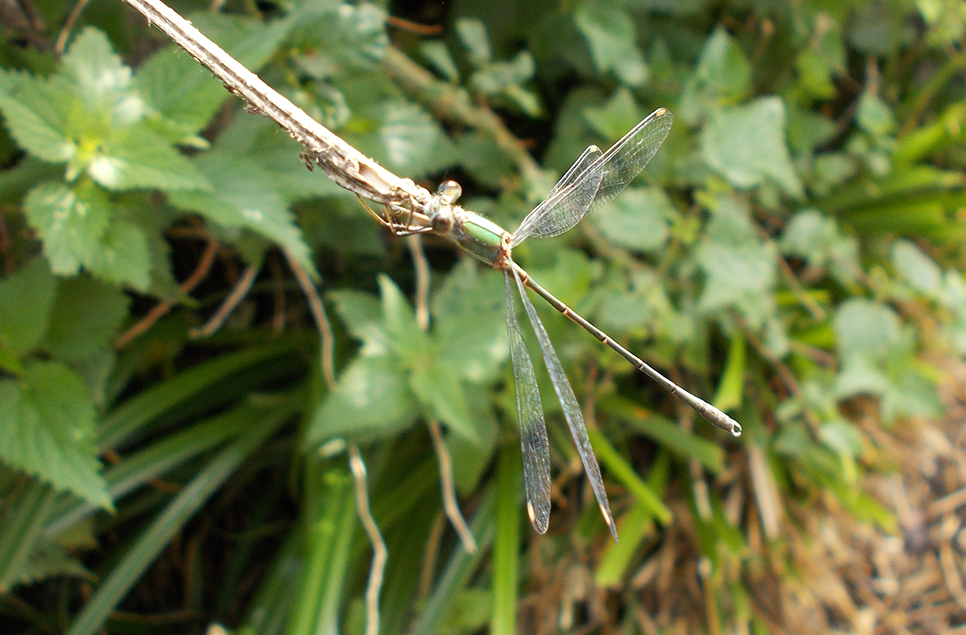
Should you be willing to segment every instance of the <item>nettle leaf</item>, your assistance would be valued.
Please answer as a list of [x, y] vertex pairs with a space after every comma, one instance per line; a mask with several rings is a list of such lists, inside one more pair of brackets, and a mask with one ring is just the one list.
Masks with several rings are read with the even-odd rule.
[[122, 218], [117, 218], [104, 191], [89, 184], [71, 188], [59, 183], [45, 183], [28, 193], [25, 202], [25, 210], [28, 221], [43, 241], [45, 254], [55, 274], [67, 276], [75, 275], [82, 266], [103, 279], [121, 284], [128, 284], [140, 291], [146, 291], [150, 284], [152, 263], [146, 237], [140, 227]]
[[806, 209], [796, 213], [788, 224], [779, 244], [783, 253], [805, 259], [810, 265], [818, 267], [830, 266], [834, 275], [843, 282], [852, 283], [861, 273], [858, 255], [858, 244], [855, 238], [842, 233], [834, 219], [827, 218], [815, 209]]
[[460, 76], [459, 70], [452, 56], [448, 47], [444, 42], [436, 40], [432, 40], [421, 43], [419, 47], [419, 51], [423, 58], [427, 61], [448, 81], [452, 83], [458, 83]]
[[615, 244], [628, 249], [646, 252], [654, 252], [663, 248], [669, 237], [669, 225], [678, 214], [662, 190], [655, 188], [633, 188], [626, 191], [618, 198], [596, 211], [591, 218], [600, 232]]
[[75, 275], [81, 267], [93, 261], [113, 214], [108, 199], [103, 191], [93, 187], [71, 188], [61, 183], [43, 183], [29, 192], [24, 203], [27, 220], [43, 242], [44, 252], [55, 274], [68, 276]]
[[328, 196], [351, 197], [353, 204], [361, 209], [355, 197], [318, 170], [309, 171], [299, 158], [301, 146], [287, 134], [280, 133], [278, 126], [267, 118], [244, 114], [234, 118], [230, 126], [219, 135], [217, 143], [219, 152], [246, 157], [258, 163], [260, 171], [269, 176], [272, 183], [288, 202]]
[[428, 345], [428, 339], [426, 334], [417, 324], [414, 312], [403, 294], [388, 276], [380, 275], [378, 281], [381, 293], [381, 303], [383, 315], [383, 322], [394, 351], [404, 360], [411, 363], [424, 355]]
[[126, 220], [118, 218], [111, 223], [102, 236], [100, 247], [95, 253], [93, 258], [88, 264], [91, 272], [99, 278], [122, 285], [126, 284], [141, 292], [147, 291], [151, 282], [152, 260], [147, 238], [140, 226]]
[[[97, 130], [98, 126], [111, 127], [121, 127], [135, 123], [144, 116], [145, 106], [133, 85], [131, 69], [123, 64], [119, 56], [114, 53], [110, 42], [102, 31], [92, 28], [86, 28], [75, 38], [62, 62], [61, 75], [70, 82], [73, 88], [72, 95], [84, 105], [84, 112], [74, 112], [71, 121], [71, 129], [78, 132]], [[101, 121], [90, 121], [91, 116], [95, 117]]]
[[[210, 72], [199, 64], [179, 47], [171, 45], [157, 52], [137, 69], [134, 81], [153, 115], [152, 125], [164, 130], [167, 137], [180, 142], [199, 142], [193, 136], [205, 127], [225, 101], [232, 97], [220, 82], [214, 80]], [[278, 20], [266, 25], [263, 20], [206, 12], [192, 16], [192, 23], [247, 68], [255, 72], [273, 55], [297, 23], [294, 19]]]
[[436, 120], [413, 103], [398, 101], [379, 102], [357, 113], [359, 119], [346, 130], [345, 139], [365, 154], [370, 155], [388, 168], [412, 178], [421, 178], [456, 162], [458, 158], [453, 146]]
[[335, 291], [329, 294], [330, 299], [335, 303], [336, 309], [353, 338], [363, 341], [363, 347], [360, 354], [370, 356], [380, 356], [388, 354], [391, 350], [390, 338], [382, 322], [382, 310], [378, 299], [369, 294], [356, 291], [347, 290], [343, 291]]
[[0, 380], [0, 457], [13, 467], [34, 475], [58, 488], [70, 491], [93, 504], [106, 509], [114, 509], [101, 473], [95, 441], [95, 412], [81, 379], [64, 365], [53, 362], [42, 362], [30, 365], [18, 380]]
[[209, 220], [226, 228], [247, 229], [279, 245], [292, 254], [302, 267], [312, 275], [317, 275], [308, 247], [289, 207], [273, 181], [271, 175], [265, 173], [257, 162], [252, 159], [217, 149], [198, 158], [194, 163], [198, 171], [204, 175], [213, 188], [209, 191], [182, 191], [169, 193], [169, 201], [179, 209], [198, 213]]
[[751, 89], [751, 65], [741, 48], [724, 28], [718, 28], [706, 41], [695, 69], [685, 82], [682, 93], [680, 107], [676, 113], [683, 121], [695, 125], [709, 113], [718, 109], [721, 105], [734, 102], [745, 97]]
[[574, 19], [578, 30], [584, 35], [596, 68], [603, 73], [612, 71], [625, 84], [631, 86], [640, 86], [646, 82], [649, 72], [636, 42], [636, 29], [633, 21], [626, 11], [610, 3], [602, 3], [586, 1], [580, 3], [575, 10]]
[[85, 276], [79, 276], [61, 281], [57, 293], [44, 346], [59, 357], [69, 361], [79, 361], [89, 358], [110, 347], [116, 332], [127, 317], [130, 298], [118, 288]]
[[38, 158], [51, 163], [62, 163], [70, 160], [76, 152], [76, 146], [65, 132], [70, 110], [70, 98], [57, 86], [57, 82], [34, 78], [28, 74], [0, 69], [0, 106], [7, 129], [20, 146]]
[[98, 148], [87, 159], [87, 172], [91, 178], [104, 187], [113, 190], [150, 189], [154, 188], [166, 191], [189, 189], [211, 190], [211, 187], [202, 174], [198, 173], [189, 161], [166, 140], [144, 123], [111, 129]]
[[476, 431], [467, 403], [464, 388], [457, 375], [453, 374], [443, 365], [434, 360], [431, 364], [418, 365], [410, 376], [410, 386], [425, 410], [434, 418], [439, 420], [455, 433], [468, 440], [479, 442], [479, 437]]
[[631, 91], [624, 87], [619, 87], [603, 106], [597, 107], [587, 107], [584, 111], [586, 120], [594, 130], [607, 139], [619, 139], [641, 120], [640, 110]]
[[470, 382], [479, 383], [492, 380], [499, 375], [508, 355], [508, 350], [505, 320], [505, 292], [503, 278], [498, 272], [480, 269], [472, 259], [464, 259], [447, 277], [432, 300], [433, 336], [439, 347], [439, 363], [450, 373]]
[[305, 51], [297, 60], [300, 65], [314, 76], [321, 79], [335, 74], [372, 69], [384, 59], [389, 45], [389, 39], [386, 29], [386, 15], [383, 9], [373, 4], [365, 3], [354, 5], [346, 3], [327, 6], [305, 2], [304, 8], [293, 14], [299, 30], [295, 37], [296, 46]]
[[416, 400], [410, 388], [407, 373], [402, 370], [397, 360], [387, 356], [377, 357], [356, 357], [340, 377], [336, 389], [327, 395], [310, 417], [306, 435], [306, 444], [315, 445], [334, 438], [347, 437], [351, 439], [368, 440], [392, 437], [410, 426], [416, 419]]
[[5, 348], [16, 353], [26, 352], [36, 347], [47, 332], [56, 295], [57, 285], [44, 259], [38, 256], [0, 282], [0, 348]]
[[709, 208], [713, 215], [705, 230], [705, 236], [696, 251], [696, 259], [707, 277], [698, 306], [702, 312], [711, 312], [733, 304], [740, 307], [757, 329], [774, 310], [774, 298], [771, 294], [777, 278], [776, 253], [772, 243], [763, 243], [758, 237], [750, 221], [748, 211], [735, 198], [721, 197]]
[[778, 185], [789, 195], [799, 198], [803, 195], [802, 185], [792, 165], [785, 137], [785, 109], [780, 97], [764, 97], [741, 106], [724, 108], [711, 112], [707, 125], [701, 134], [700, 149], [702, 157], [711, 168], [722, 175], [736, 188], [747, 189], [760, 186], [770, 181]]
[[883, 360], [899, 339], [901, 322], [897, 314], [890, 307], [862, 298], [856, 298], [844, 302], [836, 312], [833, 323], [840, 358], [847, 360], [853, 358], [863, 358], [869, 360]]

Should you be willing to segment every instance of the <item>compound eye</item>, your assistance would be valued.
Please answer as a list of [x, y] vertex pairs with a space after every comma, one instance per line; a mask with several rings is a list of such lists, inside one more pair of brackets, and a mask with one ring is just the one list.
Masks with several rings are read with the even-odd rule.
[[454, 216], [451, 210], [447, 208], [433, 215], [430, 222], [433, 232], [439, 234], [444, 235], [449, 234], [453, 227], [454, 223]]
[[460, 197], [462, 192], [461, 187], [456, 181], [448, 180], [441, 183], [438, 188], [438, 193], [439, 197], [447, 202], [447, 203], [452, 204]]

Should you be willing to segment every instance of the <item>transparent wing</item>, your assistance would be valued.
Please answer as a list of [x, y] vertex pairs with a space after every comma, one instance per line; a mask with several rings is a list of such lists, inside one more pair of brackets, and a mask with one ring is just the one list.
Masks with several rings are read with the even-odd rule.
[[[601, 151], [599, 147], [595, 145], [590, 145], [582, 154], [555, 185], [547, 196], [544, 202], [548, 199], [552, 199], [558, 191], [571, 184], [584, 172], [589, 165], [601, 155]], [[539, 209], [542, 205], [535, 209]]]
[[510, 273], [505, 272], [506, 287], [507, 325], [513, 371], [515, 380], [516, 397], [524, 470], [524, 480], [527, 499], [527, 511], [534, 529], [541, 534], [545, 533], [548, 527], [551, 503], [550, 498], [551, 487], [549, 445], [541, 401], [534, 370], [515, 312]]
[[612, 516], [596, 458], [587, 433], [584, 420], [579, 405], [546, 331], [527, 295], [525, 288], [515, 267], [511, 267], [520, 294], [543, 355], [547, 370], [561, 405], [586, 473], [594, 492], [602, 514], [616, 542], [617, 538], [616, 527]]
[[554, 188], [548, 198], [529, 214], [514, 233], [510, 242], [511, 249], [530, 236], [544, 238], [559, 235], [574, 227], [589, 211], [614, 198], [641, 172], [657, 151], [669, 132], [674, 118], [669, 110], [660, 108], [648, 116], [605, 152], [594, 159], [581, 171], [578, 166], [592, 154], [593, 145], [587, 150]]

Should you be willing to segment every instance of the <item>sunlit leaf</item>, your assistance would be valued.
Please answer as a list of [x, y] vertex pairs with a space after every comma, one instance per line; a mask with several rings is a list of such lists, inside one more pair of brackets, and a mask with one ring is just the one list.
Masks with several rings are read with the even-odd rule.
[[710, 167], [721, 174], [737, 188], [746, 189], [762, 185], [769, 180], [780, 186], [789, 196], [800, 197], [803, 193], [802, 185], [791, 162], [785, 138], [785, 114], [783, 102], [777, 97], [758, 98], [747, 105], [724, 108], [711, 113], [708, 123], [701, 136], [701, 154]]

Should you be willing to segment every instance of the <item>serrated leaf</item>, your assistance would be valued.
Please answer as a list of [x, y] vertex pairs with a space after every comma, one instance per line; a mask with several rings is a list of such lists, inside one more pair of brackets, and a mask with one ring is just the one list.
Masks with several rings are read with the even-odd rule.
[[76, 154], [76, 145], [65, 134], [69, 112], [69, 99], [50, 82], [21, 73], [0, 69], [0, 109], [4, 116], [4, 122], [11, 135], [20, 146], [38, 158], [51, 163], [62, 163], [70, 160]]
[[362, 152], [371, 156], [391, 170], [406, 174], [410, 178], [422, 178], [456, 161], [458, 157], [451, 143], [445, 136], [437, 121], [413, 103], [398, 101], [383, 101], [358, 112], [359, 120], [346, 131], [345, 139]]
[[803, 195], [802, 185], [791, 162], [785, 136], [785, 113], [783, 101], [777, 97], [765, 97], [753, 101], [745, 105], [712, 111], [707, 125], [701, 134], [700, 147], [702, 157], [711, 168], [718, 172], [737, 188], [746, 189], [761, 186], [768, 180], [778, 185], [788, 194], [797, 198]]
[[497, 376], [508, 356], [508, 350], [505, 320], [505, 291], [502, 277], [491, 271], [480, 271], [473, 260], [464, 259], [446, 279], [433, 298], [432, 307], [434, 340], [438, 343], [440, 363], [451, 373], [471, 382], [477, 383], [491, 380]]
[[136, 124], [120, 128], [113, 128], [90, 157], [86, 169], [91, 178], [104, 187], [111, 190], [150, 189], [154, 188], [166, 191], [189, 189], [211, 190], [211, 186], [186, 158], [177, 151], [170, 143], [144, 124]]
[[380, 275], [378, 279], [381, 296], [381, 303], [383, 315], [383, 323], [394, 351], [398, 353], [403, 360], [410, 363], [425, 353], [427, 346], [427, 340], [426, 333], [417, 325], [414, 313], [408, 302], [399, 289], [388, 276]]
[[578, 30], [584, 35], [596, 67], [602, 73], [613, 71], [627, 86], [639, 86], [647, 80], [648, 71], [637, 45], [634, 22], [625, 10], [611, 3], [604, 3], [585, 1], [578, 5], [575, 12], [574, 20]]
[[424, 408], [434, 418], [439, 420], [455, 433], [468, 440], [478, 442], [479, 438], [469, 412], [463, 387], [460, 382], [458, 376], [452, 373], [444, 365], [437, 363], [418, 366], [410, 376], [410, 386]]
[[140, 226], [125, 220], [117, 219], [108, 227], [103, 236], [99, 248], [89, 264], [89, 268], [94, 275], [108, 281], [130, 286], [141, 292], [147, 291], [151, 281], [151, 272], [152, 262], [146, 236]]
[[254, 160], [216, 150], [195, 160], [195, 167], [207, 178], [213, 189], [209, 191], [185, 191], [173, 192], [168, 196], [171, 203], [182, 210], [196, 212], [208, 219], [226, 228], [248, 229], [278, 244], [291, 253], [301, 266], [313, 276], [317, 275], [308, 247], [304, 241], [300, 228], [295, 224], [293, 215], [269, 175], [265, 174]]
[[682, 120], [694, 124], [699, 123], [707, 114], [716, 110], [725, 104], [732, 103], [743, 98], [749, 93], [751, 84], [751, 65], [742, 49], [724, 28], [719, 28], [706, 40], [695, 69], [685, 82], [682, 93], [680, 107], [675, 114], [680, 116]]
[[772, 244], [761, 242], [750, 222], [748, 212], [737, 199], [722, 196], [711, 209], [713, 215], [705, 231], [705, 237], [696, 250], [696, 258], [707, 278], [700, 298], [699, 307], [705, 313], [725, 306], [736, 305], [744, 311], [748, 319], [757, 326], [763, 323], [774, 309], [774, 299], [771, 294], [777, 276], [776, 255]]
[[395, 359], [384, 357], [357, 357], [340, 376], [336, 389], [327, 395], [311, 416], [306, 433], [306, 444], [315, 445], [330, 439], [346, 436], [351, 439], [369, 440], [387, 438], [395, 435], [412, 424], [416, 414], [416, 402], [407, 378]]
[[41, 362], [29, 366], [19, 381], [0, 380], [0, 457], [13, 467], [34, 475], [58, 488], [70, 491], [93, 504], [106, 509], [113, 509], [96, 455], [94, 409], [80, 379], [68, 367], [52, 362]]
[[362, 355], [375, 356], [387, 355], [391, 350], [390, 338], [383, 324], [383, 315], [379, 301], [370, 294], [354, 291], [336, 291], [328, 295], [335, 302], [336, 308], [346, 326], [353, 337], [363, 342]]
[[318, 170], [309, 171], [299, 158], [301, 146], [288, 135], [279, 133], [278, 125], [266, 118], [242, 115], [235, 118], [232, 122], [220, 135], [217, 142], [218, 151], [236, 156], [242, 156], [258, 163], [260, 171], [264, 173], [286, 201], [291, 202], [324, 196], [351, 197], [353, 204], [361, 209], [355, 197]]
[[73, 41], [63, 59], [60, 73], [73, 87], [72, 96], [84, 104], [84, 112], [72, 112], [71, 129], [78, 132], [91, 132], [95, 135], [109, 128], [124, 127], [138, 121], [144, 116], [145, 106], [133, 86], [131, 69], [123, 64], [119, 56], [114, 53], [110, 42], [104, 33], [94, 28], [85, 28]]
[[[173, 140], [187, 140], [205, 127], [230, 95], [223, 85], [212, 77], [211, 73], [178, 47], [171, 45], [156, 53], [138, 68], [134, 81], [147, 103], [158, 117], [154, 124], [170, 132]], [[294, 19], [277, 20], [268, 24], [258, 19], [205, 12], [192, 17], [193, 23], [206, 35], [217, 42], [233, 57], [251, 71], [257, 72], [285, 40], [292, 28], [299, 23]]]
[[669, 238], [669, 224], [677, 214], [667, 197], [661, 190], [654, 188], [633, 188], [626, 191], [618, 198], [596, 211], [591, 218], [602, 234], [615, 244], [631, 250], [636, 250], [648, 253], [662, 249]]
[[44, 345], [49, 350], [59, 357], [69, 361], [82, 361], [109, 347], [117, 331], [127, 316], [130, 298], [116, 287], [105, 284], [86, 276], [80, 276], [62, 281], [58, 288]]
[[56, 282], [43, 258], [37, 257], [0, 282], [0, 347], [16, 353], [23, 353], [37, 346], [48, 330], [57, 287]]
[[94, 187], [72, 189], [61, 183], [43, 183], [29, 192], [24, 203], [27, 220], [43, 242], [44, 252], [54, 273], [67, 276], [76, 274], [81, 266], [92, 262], [100, 248], [100, 244], [112, 216], [112, 211], [104, 192]]

